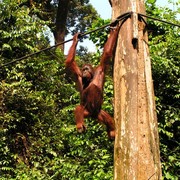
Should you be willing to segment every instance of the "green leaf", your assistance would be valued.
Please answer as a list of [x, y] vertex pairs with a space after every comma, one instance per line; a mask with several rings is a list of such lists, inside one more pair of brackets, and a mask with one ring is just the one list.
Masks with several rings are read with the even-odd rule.
[[12, 50], [12, 47], [8, 44], [4, 43], [2, 47], [2, 50]]

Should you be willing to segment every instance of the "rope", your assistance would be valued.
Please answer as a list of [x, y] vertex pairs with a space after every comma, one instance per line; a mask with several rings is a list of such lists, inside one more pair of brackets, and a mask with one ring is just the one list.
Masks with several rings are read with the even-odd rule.
[[44, 51], [50, 50], [51, 49], [55, 47], [66, 43], [73, 40], [74, 39], [70, 39], [65, 41], [64, 41], [60, 43], [57, 43], [57, 44], [50, 47], [44, 48], [34, 53], [29, 54], [14, 60], [4, 64], [0, 66], [0, 68], [1, 68], [10, 64], [20, 61], [24, 59], [26, 59], [30, 57], [38, 54]]
[[[32, 56], [39, 54], [44, 51], [46, 51], [58, 46], [66, 43], [73, 40], [73, 38], [69, 39], [60, 43], [58, 43], [50, 47], [44, 48], [34, 53], [29, 54], [25, 56], [19, 58], [4, 64], [0, 66], [0, 68], [1, 68], [10, 64], [20, 61], [24, 59], [26, 59]], [[103, 29], [111, 25], [124, 19], [130, 16], [130, 12], [126, 13], [125, 13], [116, 18], [115, 20], [110, 23], [98, 28], [94, 30], [93, 30], [80, 34], [80, 37], [82, 37], [86, 35], [90, 34], [97, 31], [101, 29]]]
[[129, 12], [125, 13], [116, 18], [115, 20], [110, 23], [109, 23], [94, 30], [87, 32], [86, 32], [80, 35], [83, 36], [84, 36], [92, 33], [105, 28], [112, 25], [113, 24], [122, 20], [126, 18], [130, 17], [131, 13], [132, 12]]
[[175, 26], [180, 27], [180, 25], [178, 24], [174, 24], [174, 23], [163, 20], [156, 18], [146, 15], [139, 13], [137, 14], [143, 17], [144, 17], [157, 21], [171, 25]]
[[[1, 68], [8, 65], [22, 60], [41, 53], [41, 52], [49, 50], [60, 45], [64, 44], [73, 40], [73, 38], [72, 38], [70, 39], [69, 39], [60, 43], [58, 43], [50, 47], [44, 48], [34, 53], [29, 54], [25, 56], [19, 58], [4, 64], [0, 66], [0, 68]], [[83, 37], [84, 36], [92, 33], [105, 28], [112, 25], [129, 17], [130, 17], [133, 12], [128, 12], [123, 14], [118, 17], [113, 21], [112, 22], [100, 27], [90, 31], [80, 34], [80, 37]], [[146, 15], [139, 13], [138, 14], [139, 16], [144, 17], [157, 21], [171, 25], [175, 26], [180, 27], [180, 25], [176, 24], [163, 20], [156, 18]]]

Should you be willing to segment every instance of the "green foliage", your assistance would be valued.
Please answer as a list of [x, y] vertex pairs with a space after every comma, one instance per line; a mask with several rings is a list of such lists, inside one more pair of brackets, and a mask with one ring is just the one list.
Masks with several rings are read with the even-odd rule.
[[39, 20], [36, 16], [30, 17], [30, 9], [26, 7], [21, 8], [19, 12], [19, 7], [17, 3], [14, 1], [9, 1], [5, 2], [3, 1], [0, 5], [0, 17], [1, 27], [0, 34], [1, 40], [0, 44], [1, 56], [7, 61], [8, 59], [15, 58], [25, 55], [24, 52], [28, 53], [36, 51], [38, 47], [39, 47], [43, 36], [42, 34], [44, 27], [47, 24], [43, 21]]
[[[84, 33], [87, 29], [96, 18], [99, 17], [96, 10], [95, 9], [89, 2], [89, 0], [71, 0], [69, 3], [69, 9], [66, 27], [66, 34], [70, 33], [73, 34], [79, 31]], [[61, 2], [59, 5], [59, 1], [55, 0], [45, 0], [47, 1], [41, 0], [33, 0], [32, 3], [34, 4], [31, 4], [27, 1], [21, 2], [21, 6], [29, 7], [32, 11], [32, 15], [36, 15], [38, 18], [47, 22], [50, 22], [48, 27], [51, 29], [51, 32], [55, 33], [56, 28], [55, 27], [55, 23], [57, 16], [58, 6], [61, 6]]]
[[[94, 7], [90, 4], [89, 5], [89, 0], [72, 0], [71, 2], [70, 0], [69, 12], [67, 22], [67, 27], [71, 28], [68, 30], [73, 34], [74, 34], [79, 31], [82, 32], [82, 33], [87, 31], [87, 27], [91, 27], [91, 23], [92, 24], [94, 20], [95, 20], [100, 16], [97, 13], [97, 12]], [[77, 18], [74, 18], [75, 17]]]
[[[107, 39], [108, 34], [109, 32], [108, 28], [104, 28], [103, 31], [96, 31], [90, 34], [90, 40], [92, 40], [92, 42], [96, 45], [97, 49], [102, 48], [103, 48], [104, 45]], [[109, 23], [111, 21], [109, 20], [105, 20], [101, 18], [97, 18], [97, 20], [93, 22], [91, 29], [90, 27], [89, 30], [90, 31], [103, 26]]]
[[[72, 179], [109, 180], [113, 179], [113, 142], [108, 140], [105, 126], [97, 124], [96, 120], [90, 119], [86, 119], [87, 131], [83, 134], [78, 134], [76, 131], [73, 112], [75, 107], [79, 102], [79, 93], [75, 90], [75, 85], [65, 72], [64, 65], [64, 57], [58, 49], [42, 53], [36, 56], [23, 60], [2, 68], [0, 74], [0, 134], [1, 138], [0, 147], [0, 176], [2, 180], [9, 179], [26, 180], [37, 179], [63, 179], [61, 180]], [[150, 48], [152, 63], [158, 116], [161, 147], [161, 154], [164, 179], [179, 179], [179, 144], [180, 140], [179, 127], [179, 95], [179, 66], [179, 29], [171, 27], [167, 25], [152, 21], [148, 21], [150, 33]], [[40, 17], [41, 7], [45, 7], [45, 4], [36, 2], [32, 10], [27, 4], [21, 5], [14, 1], [7, 0], [0, 3], [0, 63], [3, 64], [47, 46], [49, 46], [49, 40], [45, 37], [44, 32], [49, 22]], [[103, 109], [107, 110], [111, 114], [113, 114], [113, 84], [111, 76], [107, 76], [105, 84]], [[178, 22], [175, 18], [176, 13], [168, 9], [157, 8], [150, 0], [148, 9], [154, 16], [161, 17], [169, 21]], [[80, 64], [84, 61], [98, 65], [101, 50], [94, 54], [89, 54], [85, 48], [84, 50], [78, 52], [78, 61]], [[108, 30], [95, 32], [91, 34], [91, 38], [98, 48], [102, 48], [107, 38]], [[110, 21], [99, 19], [92, 24], [92, 29], [99, 27]], [[87, 21], [91, 22], [90, 15]], [[27, 1], [21, 1], [23, 4]], [[86, 3], [89, 1], [82, 1]]]
[[[150, 50], [152, 62], [154, 85], [155, 89], [157, 112], [158, 116], [160, 139], [160, 146], [163, 175], [164, 179], [179, 179], [179, 173], [180, 165], [179, 161], [180, 153], [179, 155], [180, 149], [179, 143], [180, 141], [180, 136], [179, 132], [180, 128], [180, 109], [179, 111], [180, 104], [179, 100], [180, 94], [179, 90], [180, 88], [180, 63], [179, 59], [180, 55], [180, 50], [179, 46], [180, 42], [179, 32], [180, 34], [179, 28], [175, 27], [173, 28], [169, 25], [150, 20], [149, 21], [149, 26]], [[180, 22], [176, 19], [175, 19], [177, 12], [171, 10], [167, 8], [158, 8], [156, 7], [151, 13], [168, 21], [178, 24]]]
[[[55, 51], [51, 50], [51, 52], [45, 52], [33, 57], [6, 66], [1, 69], [0, 94], [0, 132], [1, 136], [0, 149], [0, 173], [1, 179], [87, 179], [112, 179], [113, 159], [113, 143], [108, 140], [105, 128], [93, 120], [87, 120], [88, 131], [84, 134], [79, 134], [76, 132], [73, 113], [75, 105], [79, 102], [79, 96], [71, 79], [65, 74], [64, 67], [64, 58], [60, 51]], [[11, 0], [1, 5], [1, 21], [2, 21], [0, 42], [1, 54], [1, 64], [12, 61], [14, 59], [36, 51], [43, 47], [48, 46], [48, 42], [43, 33], [46, 23], [30, 13], [28, 6], [17, 6], [19, 5]], [[13, 21], [10, 20], [13, 14]], [[108, 107], [112, 113], [112, 108]]]

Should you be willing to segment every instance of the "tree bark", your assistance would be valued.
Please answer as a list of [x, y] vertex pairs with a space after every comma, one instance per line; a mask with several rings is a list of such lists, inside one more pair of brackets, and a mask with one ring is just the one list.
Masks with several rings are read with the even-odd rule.
[[[66, 23], [68, 12], [68, 8], [70, 0], [59, 0], [57, 14], [56, 19], [56, 23], [55, 40], [56, 44], [63, 42], [65, 39]], [[59, 47], [62, 51], [63, 53], [64, 51], [64, 44], [60, 45]]]
[[152, 82], [151, 67], [148, 46], [148, 37], [146, 28], [146, 24], [142, 20], [138, 20], [138, 16], [137, 13], [145, 14], [145, 8], [143, 0], [111, 0], [112, 4], [112, 18], [113, 20], [121, 14], [131, 11], [136, 12], [124, 22], [120, 30], [119, 34], [114, 63], [114, 96], [115, 102], [114, 116], [116, 128], [116, 136], [114, 148], [114, 180], [161, 180], [161, 168], [159, 146], [159, 141], [157, 121], [153, 86]]

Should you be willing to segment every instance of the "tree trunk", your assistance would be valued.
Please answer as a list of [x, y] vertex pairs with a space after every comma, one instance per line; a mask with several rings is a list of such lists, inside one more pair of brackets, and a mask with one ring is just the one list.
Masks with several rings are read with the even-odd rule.
[[[57, 14], [56, 19], [56, 23], [55, 40], [56, 44], [63, 42], [65, 39], [66, 23], [68, 12], [68, 8], [70, 0], [59, 0]], [[62, 51], [63, 53], [64, 51], [64, 44], [60, 45], [59, 47]]]
[[[154, 94], [152, 81], [151, 68], [148, 46], [148, 37], [145, 23], [141, 20], [138, 20], [137, 14], [133, 12], [133, 15], [124, 22], [120, 30], [118, 40], [115, 57], [114, 68], [114, 95], [115, 103], [114, 116], [116, 127], [116, 136], [114, 148], [114, 180], [161, 180], [161, 170], [159, 146], [158, 130], [155, 106]], [[121, 14], [131, 11], [145, 14], [145, 8], [143, 0], [111, 0], [112, 4], [112, 18], [113, 20]]]

